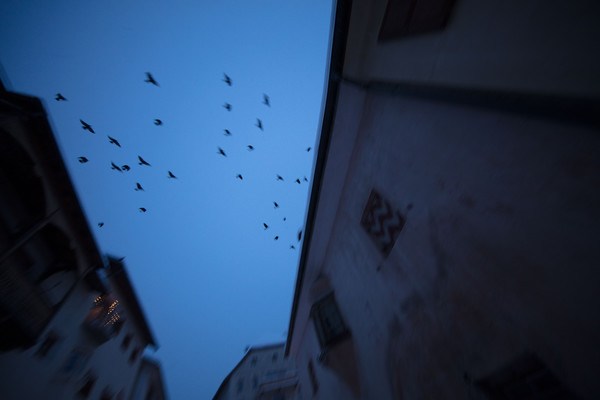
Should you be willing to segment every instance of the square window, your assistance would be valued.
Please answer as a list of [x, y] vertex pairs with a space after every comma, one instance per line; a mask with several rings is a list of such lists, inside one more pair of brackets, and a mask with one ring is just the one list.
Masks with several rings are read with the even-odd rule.
[[349, 332], [344, 323], [335, 300], [333, 292], [314, 304], [311, 310], [311, 315], [313, 319], [317, 334], [321, 347], [324, 347], [333, 344], [349, 335]]

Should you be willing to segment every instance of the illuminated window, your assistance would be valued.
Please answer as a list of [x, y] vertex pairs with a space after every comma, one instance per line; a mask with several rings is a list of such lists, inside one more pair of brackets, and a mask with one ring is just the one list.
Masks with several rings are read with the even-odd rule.
[[349, 332], [344, 323], [341, 316], [333, 294], [333, 292], [317, 302], [312, 306], [311, 313], [321, 347], [331, 345], [343, 339], [349, 335]]
[[119, 301], [109, 294], [105, 294], [94, 299], [94, 303], [87, 316], [84, 322], [84, 326], [91, 335], [99, 341], [102, 342], [107, 340], [118, 332], [124, 322], [123, 313]]

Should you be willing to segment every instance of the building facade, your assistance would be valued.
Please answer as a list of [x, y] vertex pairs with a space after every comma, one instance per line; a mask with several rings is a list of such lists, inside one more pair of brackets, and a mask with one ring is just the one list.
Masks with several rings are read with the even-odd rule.
[[121, 259], [101, 256], [92, 235], [64, 165], [43, 107], [39, 99], [10, 92], [0, 85], [0, 331], [2, 338], [0, 353], [0, 396], [4, 399], [130, 399], [139, 369], [145, 367], [141, 356], [146, 347], [156, 345]]
[[332, 38], [330, 74], [312, 190], [285, 354], [295, 359], [303, 399], [494, 399], [599, 398], [600, 322], [596, 311], [600, 305], [598, 268], [600, 227], [600, 54], [594, 50], [600, 37], [600, 26], [594, 21], [600, 6], [593, 2], [532, 1], [527, 3], [468, 0], [366, 1], [338, 1]]
[[212, 400], [287, 400], [296, 399], [298, 389], [294, 359], [284, 358], [284, 343], [257, 347], [251, 347], [240, 361], [223, 381]]

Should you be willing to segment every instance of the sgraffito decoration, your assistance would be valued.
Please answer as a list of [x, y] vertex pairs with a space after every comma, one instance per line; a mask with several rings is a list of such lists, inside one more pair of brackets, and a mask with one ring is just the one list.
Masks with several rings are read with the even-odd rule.
[[371, 192], [361, 219], [361, 224], [366, 231], [368, 233], [385, 256], [389, 254], [397, 238], [405, 223], [405, 219], [398, 211], [394, 210], [388, 201], [381, 196], [374, 188]]

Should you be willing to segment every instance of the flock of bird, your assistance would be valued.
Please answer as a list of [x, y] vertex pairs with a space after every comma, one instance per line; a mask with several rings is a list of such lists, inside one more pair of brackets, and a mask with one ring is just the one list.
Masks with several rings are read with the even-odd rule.
[[[226, 85], [231, 87], [233, 84], [232, 79], [225, 73], [222, 80]], [[266, 94], [263, 93], [263, 104], [268, 107], [271, 107], [270, 97]], [[263, 121], [257, 117], [255, 125], [260, 131], [264, 131]], [[227, 154], [223, 148], [217, 146], [217, 154], [223, 157], [227, 157]], [[232, 112], [232, 104], [226, 102], [222, 105], [228, 112]], [[238, 173], [235, 178], [243, 181], [245, 177], [240, 173]], [[300, 243], [302, 236], [302, 232], [301, 228], [298, 232], [297, 239]], [[231, 136], [232, 134], [229, 129], [224, 129], [225, 136]], [[246, 146], [248, 151], [254, 151], [254, 146], [250, 144]], [[284, 181], [284, 179], [281, 175], [277, 174], [275, 178], [279, 181]], [[271, 227], [265, 222], [263, 222], [264, 230], [268, 230]], [[274, 200], [273, 203], [275, 209], [279, 208], [279, 204]], [[295, 180], [296, 184], [301, 184], [300, 177]], [[279, 235], [275, 235], [274, 238], [275, 241], [279, 240]], [[306, 182], [309, 182], [305, 175], [302, 179]], [[290, 244], [290, 249], [295, 249], [294, 244]], [[310, 153], [311, 147], [309, 147], [305, 150]], [[287, 221], [287, 218], [283, 216], [283, 221]]]
[[[118, 165], [111, 161], [111, 169], [121, 173], [131, 171], [131, 166], [126, 164]], [[154, 78], [151, 73], [146, 72], [146, 78], [143, 82], [160, 87], [158, 83]], [[90, 124], [80, 119], [82, 129], [92, 134], [96, 133]], [[138, 165], [143, 166], [151, 167], [151, 164], [138, 154]], [[121, 145], [118, 140], [111, 136], [107, 135], [109, 143], [121, 148]], [[263, 104], [268, 107], [272, 106], [268, 94], [263, 94]], [[263, 121], [257, 117], [255, 125], [259, 130], [264, 131]], [[223, 82], [231, 87], [233, 83], [228, 74], [224, 74]], [[90, 161], [86, 156], [79, 156], [77, 159], [79, 163], [84, 164]], [[227, 154], [223, 148], [217, 147], [217, 154], [223, 157], [227, 157]], [[60, 93], [56, 93], [55, 101], [67, 101], [67, 99]], [[178, 179], [170, 169], [167, 173], [167, 179]], [[232, 111], [232, 105], [226, 101], [223, 106], [228, 112]], [[144, 191], [143, 186], [137, 181], [134, 191]], [[161, 119], [156, 118], [153, 125], [160, 126], [164, 124]], [[145, 207], [138, 207], [139, 212], [145, 213], [149, 210]], [[245, 177], [239, 172], [235, 178], [243, 181]], [[300, 242], [302, 237], [302, 230], [300, 229], [297, 235], [298, 242]], [[251, 152], [255, 149], [253, 145], [249, 144], [246, 149]], [[275, 177], [277, 181], [284, 181], [284, 178], [278, 174]], [[228, 129], [224, 129], [225, 136], [231, 136], [232, 134]], [[263, 221], [263, 226], [264, 230], [269, 229], [269, 225]], [[279, 208], [279, 204], [273, 200], [274, 209]], [[104, 222], [98, 222], [98, 228], [104, 227]], [[295, 183], [302, 184], [300, 178], [296, 178]], [[279, 240], [279, 236], [275, 234], [274, 241]], [[308, 182], [307, 176], [303, 176], [303, 181]], [[295, 249], [294, 244], [290, 244], [290, 249]], [[305, 151], [310, 152], [312, 147], [308, 147]], [[286, 221], [287, 217], [283, 217], [283, 221]]]

